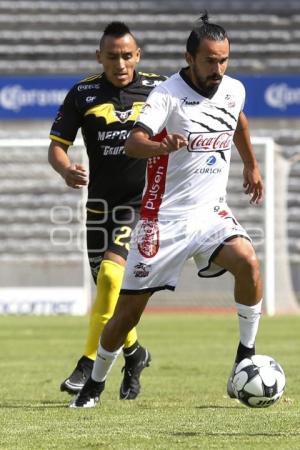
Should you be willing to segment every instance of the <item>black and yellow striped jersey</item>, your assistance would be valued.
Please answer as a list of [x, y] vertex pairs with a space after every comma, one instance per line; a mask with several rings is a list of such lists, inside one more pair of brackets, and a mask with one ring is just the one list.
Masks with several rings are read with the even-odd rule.
[[110, 209], [119, 205], [128, 205], [135, 206], [140, 203], [144, 185], [146, 160], [129, 158], [124, 154], [124, 147], [125, 141], [146, 100], [147, 96], [153, 88], [165, 80], [165, 77], [156, 74], [136, 73], [133, 81], [125, 87], [120, 88], [116, 87], [109, 82], [104, 74], [95, 75], [85, 79], [74, 85], [67, 95], [57, 114], [51, 129], [50, 135], [51, 139], [71, 146], [80, 127], [81, 129], [89, 160], [88, 208], [99, 210], [103, 210], [103, 201], [98, 203], [97, 198], [105, 201]]

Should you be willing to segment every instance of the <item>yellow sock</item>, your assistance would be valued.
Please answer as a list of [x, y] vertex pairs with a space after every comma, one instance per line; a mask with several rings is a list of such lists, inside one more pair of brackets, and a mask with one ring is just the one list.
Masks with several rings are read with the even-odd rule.
[[[103, 260], [101, 264], [97, 279], [97, 287], [96, 296], [90, 315], [90, 320], [84, 355], [93, 360], [95, 360], [100, 336], [106, 323], [112, 316], [118, 299], [124, 272], [124, 267], [110, 260]], [[137, 339], [136, 329], [134, 327], [128, 334], [125, 342], [124, 347], [129, 347], [135, 343]]]

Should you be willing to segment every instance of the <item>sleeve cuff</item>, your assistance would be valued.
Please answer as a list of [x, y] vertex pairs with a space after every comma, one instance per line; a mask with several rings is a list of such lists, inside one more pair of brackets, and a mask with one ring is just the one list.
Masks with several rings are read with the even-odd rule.
[[154, 135], [153, 131], [147, 126], [141, 122], [136, 122], [133, 127], [133, 128], [137, 128], [137, 127], [141, 128], [146, 131], [149, 135], [151, 137], [155, 136]]
[[69, 141], [58, 137], [54, 135], [50, 134], [49, 137], [51, 140], [56, 141], [67, 145], [71, 145], [74, 143], [71, 141]]

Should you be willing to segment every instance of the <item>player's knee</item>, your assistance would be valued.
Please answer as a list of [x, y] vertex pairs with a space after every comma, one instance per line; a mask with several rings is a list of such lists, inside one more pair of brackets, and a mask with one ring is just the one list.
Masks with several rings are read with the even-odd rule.
[[140, 317], [139, 313], [133, 308], [128, 310], [124, 309], [119, 313], [118, 318], [119, 322], [123, 323], [127, 331], [129, 331], [139, 323]]
[[251, 254], [244, 255], [237, 260], [236, 271], [236, 276], [240, 276], [247, 279], [252, 280], [255, 284], [260, 278], [260, 265], [255, 253], [249, 253]]
[[114, 272], [112, 272], [110, 266], [105, 265], [103, 264], [97, 275], [97, 287], [100, 286], [100, 288], [105, 286], [106, 289], [111, 290], [117, 288], [119, 288], [119, 281], [116, 277]]
[[118, 302], [113, 316], [111, 320], [114, 322], [114, 325], [123, 331], [129, 332], [131, 329], [137, 325], [140, 319], [141, 314], [140, 310], [136, 307], [135, 303], [130, 301], [124, 301], [124, 297], [123, 299], [121, 295]]

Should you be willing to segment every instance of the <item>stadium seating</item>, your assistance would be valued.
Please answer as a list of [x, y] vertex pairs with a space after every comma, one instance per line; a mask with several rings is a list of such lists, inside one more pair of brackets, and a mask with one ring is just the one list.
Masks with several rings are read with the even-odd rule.
[[[112, 20], [122, 20], [129, 24], [136, 36], [143, 51], [143, 57], [139, 67], [141, 70], [170, 74], [184, 64], [184, 42], [192, 25], [201, 12], [198, 1], [186, 0], [117, 1], [27, 0], [0, 0], [0, 71], [1, 75], [22, 74], [65, 74], [80, 75], [99, 71], [94, 57], [99, 37], [105, 25]], [[0, 179], [0, 282], [2, 286], [14, 284], [24, 285], [28, 283], [43, 284], [47, 282], [51, 284], [70, 284], [68, 278], [80, 277], [82, 250], [78, 248], [77, 238], [81, 232], [82, 226], [77, 213], [80, 193], [67, 188], [62, 181], [47, 164], [46, 148], [35, 148], [25, 151], [21, 148], [0, 149], [0, 159], [1, 171], [6, 175]], [[300, 73], [300, 0], [294, 0], [232, 0], [211, 0], [208, 7], [212, 19], [227, 28], [232, 41], [230, 67], [230, 73]], [[289, 245], [291, 263], [300, 268], [300, 161], [291, 165], [288, 199], [289, 213], [288, 219]], [[230, 187], [230, 202], [235, 212], [245, 226], [259, 223], [260, 215], [255, 208], [245, 211], [241, 185], [240, 170], [233, 158]], [[62, 205], [72, 208], [73, 215], [68, 227], [72, 236], [70, 242], [64, 233], [56, 235], [54, 230], [56, 226], [51, 221], [51, 209]], [[39, 123], [28, 123], [19, 126], [0, 130], [0, 137], [30, 137], [34, 136], [47, 137], [50, 124], [41, 129]], [[276, 128], [266, 130], [268, 135], [279, 139], [284, 130]], [[299, 147], [287, 147], [285, 156], [290, 157], [299, 151]], [[63, 217], [66, 211], [56, 209], [56, 218]], [[259, 135], [266, 135], [265, 130], [260, 128]], [[28, 281], [28, 270], [26, 263], [32, 272]], [[55, 246], [50, 241], [50, 236], [54, 236]], [[60, 265], [65, 269], [60, 272]]]
[[[81, 219], [82, 201], [81, 192], [67, 188], [61, 179], [49, 166], [47, 160], [47, 147], [24, 148], [20, 147], [0, 147], [0, 165], [5, 176], [0, 177], [0, 286], [55, 285], [67, 285], [80, 282], [82, 265], [82, 233], [83, 227]], [[74, 158], [80, 159], [80, 155], [73, 150]], [[62, 272], [59, 267], [64, 267]]]
[[[166, 73], [174, 72], [183, 61], [184, 44], [187, 34], [195, 20], [200, 15], [199, 2], [191, 0], [118, 1], [90, 1], [10, 0], [0, 2], [0, 70], [2, 74], [21, 73], [42, 74], [57, 73], [82, 74], [97, 68], [94, 55], [101, 32], [106, 24], [113, 19], [126, 21], [136, 34], [144, 53], [140, 68], [148, 71]], [[231, 72], [248, 73], [284, 72], [299, 71], [300, 33], [299, 29], [300, 17], [300, 2], [293, 0], [280, 1], [256, 0], [236, 0], [229, 2], [225, 0], [209, 1], [209, 10], [212, 18], [229, 30], [232, 38]]]

